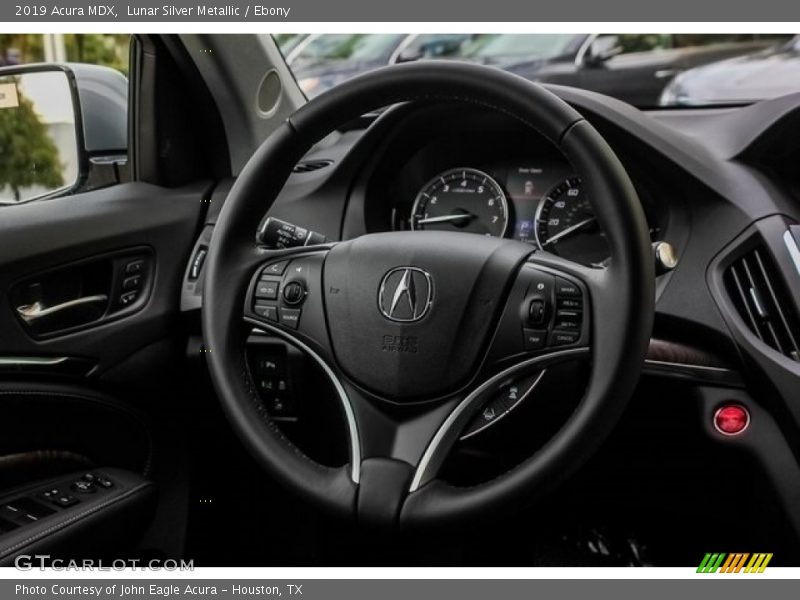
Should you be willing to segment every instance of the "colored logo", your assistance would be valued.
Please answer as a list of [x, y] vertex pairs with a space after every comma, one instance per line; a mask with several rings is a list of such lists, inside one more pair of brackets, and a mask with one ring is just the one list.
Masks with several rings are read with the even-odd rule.
[[774, 555], [771, 553], [733, 553], [729, 554], [723, 553], [706, 553], [696, 572], [701, 573], [763, 573]]

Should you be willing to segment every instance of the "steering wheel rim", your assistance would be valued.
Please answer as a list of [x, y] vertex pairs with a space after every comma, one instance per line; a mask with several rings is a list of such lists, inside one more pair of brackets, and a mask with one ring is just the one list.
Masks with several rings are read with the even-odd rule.
[[[219, 216], [206, 262], [202, 322], [210, 373], [228, 419], [251, 453], [273, 477], [316, 505], [341, 516], [367, 521], [418, 526], [437, 524], [454, 519], [480, 517], [495, 509], [518, 507], [566, 477], [596, 449], [619, 418], [637, 382], [652, 327], [654, 296], [654, 272], [648, 229], [638, 197], [622, 165], [597, 131], [576, 111], [545, 88], [497, 69], [458, 63], [423, 62], [387, 67], [350, 80], [305, 104], [261, 145], [238, 177]], [[608, 239], [611, 259], [605, 270], [587, 269], [541, 252], [522, 260], [575, 278], [587, 286], [595, 316], [591, 321], [592, 361], [586, 393], [568, 422], [537, 453], [495, 480], [468, 488], [456, 488], [419, 472], [418, 466], [379, 456], [360, 456], [364, 437], [348, 403], [348, 396], [370, 397], [338, 367], [335, 351], [326, 354], [301, 340], [298, 344], [322, 365], [337, 384], [350, 427], [352, 464], [339, 468], [326, 467], [309, 459], [282, 434], [261, 403], [250, 378], [244, 348], [243, 306], [247, 306], [255, 277], [266, 262], [296, 255], [291, 251], [269, 251], [255, 242], [255, 227], [279, 193], [294, 167], [311, 146], [338, 126], [372, 110], [407, 101], [465, 102], [498, 111], [537, 131], [556, 145], [573, 165], [594, 201], [595, 214]], [[511, 240], [504, 240], [501, 247], [487, 247], [486, 254], [506, 253], [508, 265], [520, 263], [523, 250]], [[437, 435], [461, 402], [439, 403]], [[278, 328], [269, 328], [297, 345], [298, 338]], [[249, 325], [261, 324], [250, 315]]]

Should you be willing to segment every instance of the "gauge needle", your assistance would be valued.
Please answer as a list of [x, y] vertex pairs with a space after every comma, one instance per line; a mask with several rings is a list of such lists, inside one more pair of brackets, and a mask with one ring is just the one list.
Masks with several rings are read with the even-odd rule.
[[456, 221], [463, 219], [470, 219], [475, 217], [475, 215], [470, 213], [460, 213], [458, 214], [445, 215], [441, 216], [424, 218], [417, 221], [418, 224], [429, 224]]
[[569, 227], [554, 235], [544, 242], [542, 245], [545, 246], [555, 242], [573, 233], [582, 228], [588, 224], [596, 220], [596, 217], [590, 217], [581, 221], [576, 224]]

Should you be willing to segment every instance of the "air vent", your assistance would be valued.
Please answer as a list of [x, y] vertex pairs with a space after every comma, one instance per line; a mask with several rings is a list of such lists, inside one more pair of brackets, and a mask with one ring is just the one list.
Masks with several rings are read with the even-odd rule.
[[743, 320], [762, 341], [784, 355], [796, 361], [800, 361], [800, 321], [793, 300], [787, 291], [774, 262], [769, 254], [763, 246], [759, 246], [743, 255], [727, 268], [724, 279], [727, 290]]
[[323, 159], [318, 160], [304, 161], [297, 163], [293, 169], [293, 173], [307, 173], [324, 168], [333, 164], [333, 160]]

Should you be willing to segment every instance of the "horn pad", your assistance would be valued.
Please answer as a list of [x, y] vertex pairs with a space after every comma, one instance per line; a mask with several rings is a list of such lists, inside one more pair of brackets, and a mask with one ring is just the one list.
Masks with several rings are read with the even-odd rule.
[[324, 270], [324, 291], [328, 325], [335, 357], [340, 367], [354, 382], [387, 399], [400, 402], [418, 401], [446, 394], [464, 385], [475, 372], [505, 302], [506, 295], [522, 262], [532, 253], [532, 247], [520, 242], [465, 233], [423, 232], [372, 233], [337, 245], [327, 255]]

